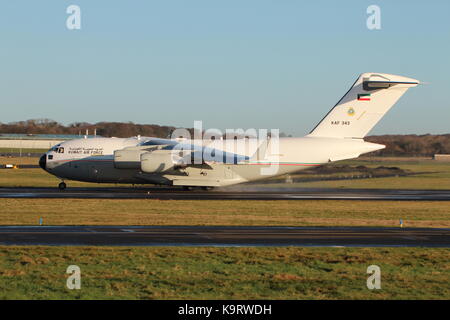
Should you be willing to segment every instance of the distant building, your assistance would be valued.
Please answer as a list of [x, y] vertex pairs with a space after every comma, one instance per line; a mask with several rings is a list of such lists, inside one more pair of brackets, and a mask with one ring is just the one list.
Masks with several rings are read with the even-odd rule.
[[[0, 149], [49, 149], [53, 146], [64, 141], [84, 137], [79, 135], [70, 135], [48, 134], [8, 134], [0, 134]], [[87, 137], [93, 137], [92, 135]]]
[[450, 154], [435, 154], [433, 157], [434, 160], [441, 161], [449, 161], [450, 163]]

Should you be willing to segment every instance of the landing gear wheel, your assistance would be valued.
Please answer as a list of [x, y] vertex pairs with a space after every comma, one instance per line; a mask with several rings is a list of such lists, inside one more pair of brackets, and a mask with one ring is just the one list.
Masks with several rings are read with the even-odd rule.
[[67, 186], [65, 182], [60, 182], [58, 186], [59, 190], [63, 190], [66, 189]]

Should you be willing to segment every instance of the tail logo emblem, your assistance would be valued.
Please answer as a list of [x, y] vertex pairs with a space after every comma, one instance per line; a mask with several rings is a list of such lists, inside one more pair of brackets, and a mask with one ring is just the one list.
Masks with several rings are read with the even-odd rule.
[[355, 110], [351, 107], [350, 107], [347, 112], [348, 115], [350, 116], [354, 116], [355, 114]]

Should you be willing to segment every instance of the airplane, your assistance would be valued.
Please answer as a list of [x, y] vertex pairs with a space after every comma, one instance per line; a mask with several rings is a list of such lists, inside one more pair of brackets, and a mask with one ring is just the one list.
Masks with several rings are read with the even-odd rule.
[[110, 138], [103, 137], [74, 139], [60, 143], [53, 147], [40, 158], [39, 163], [41, 168], [61, 179], [59, 189], [64, 190], [66, 186], [65, 180], [71, 180], [100, 183], [137, 184], [151, 184], [183, 187], [187, 190], [197, 186], [206, 189], [260, 180], [295, 172], [337, 161], [356, 158], [363, 154], [383, 149], [384, 145], [367, 142], [363, 139], [407, 90], [421, 83], [417, 80], [401, 76], [381, 73], [362, 73], [348, 91], [314, 128], [304, 137], [292, 137], [256, 139], [252, 137], [228, 139], [191, 139], [181, 138], [165, 139], [152, 137]]

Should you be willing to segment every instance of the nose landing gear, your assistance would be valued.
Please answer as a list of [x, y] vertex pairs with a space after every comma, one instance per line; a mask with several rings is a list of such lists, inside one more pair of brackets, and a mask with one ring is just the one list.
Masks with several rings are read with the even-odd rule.
[[67, 186], [65, 182], [63, 180], [58, 186], [59, 190], [65, 190]]
[[186, 191], [192, 191], [196, 189], [198, 190], [200, 187], [200, 189], [205, 191], [209, 191], [214, 189], [214, 187], [210, 186], [203, 186], [199, 187], [189, 186], [183, 186], [183, 190]]

